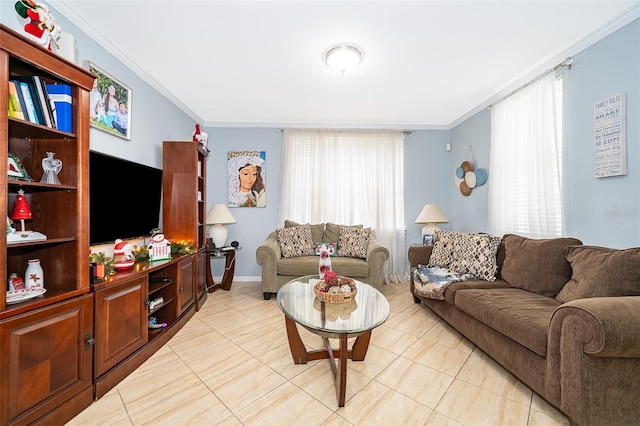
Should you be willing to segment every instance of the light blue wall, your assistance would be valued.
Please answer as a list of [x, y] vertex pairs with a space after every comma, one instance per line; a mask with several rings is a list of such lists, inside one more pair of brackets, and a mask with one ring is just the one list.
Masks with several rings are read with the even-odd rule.
[[[571, 69], [565, 73], [564, 86], [564, 149], [563, 153], [564, 199], [566, 234], [580, 239], [586, 244], [599, 245], [617, 248], [640, 246], [640, 20], [636, 20], [574, 56], [575, 61]], [[626, 94], [627, 176], [593, 179], [593, 106], [597, 102], [620, 93]], [[488, 167], [490, 140], [490, 112], [482, 111], [451, 130], [453, 148], [452, 162], [454, 167], [464, 160], [467, 147], [471, 142], [479, 167]], [[487, 231], [487, 186], [479, 191], [474, 189], [470, 197], [462, 197], [454, 188], [452, 199], [454, 214], [453, 226], [458, 231]]]
[[[126, 140], [92, 128], [90, 132], [91, 149], [158, 168], [162, 168], [162, 140], [190, 140], [196, 122], [158, 92], [111, 54], [80, 30], [47, 2], [52, 13], [64, 32], [75, 35], [77, 46], [77, 64], [85, 68], [85, 61], [90, 61], [128, 87], [132, 90], [130, 114], [131, 114], [131, 140]], [[0, 21], [8, 27], [22, 34], [25, 20], [18, 15], [14, 8], [15, 1], [1, 0], [0, 5]], [[136, 177], [127, 177], [134, 181]]]

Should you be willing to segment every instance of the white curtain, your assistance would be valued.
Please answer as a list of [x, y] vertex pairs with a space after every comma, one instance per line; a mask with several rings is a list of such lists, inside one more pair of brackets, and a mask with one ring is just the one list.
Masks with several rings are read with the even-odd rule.
[[281, 227], [286, 219], [302, 223], [321, 223], [330, 222], [347, 225], [361, 224], [373, 229], [378, 240], [390, 250], [390, 258], [385, 267], [386, 282], [403, 282], [409, 279], [405, 259], [404, 222], [403, 147], [404, 133], [400, 131], [301, 130], [285, 130], [282, 160], [281, 192], [278, 221]]
[[489, 232], [495, 235], [514, 233], [531, 237], [544, 238], [564, 235], [562, 199], [562, 80], [551, 72], [495, 105], [491, 108], [491, 132], [489, 206]]

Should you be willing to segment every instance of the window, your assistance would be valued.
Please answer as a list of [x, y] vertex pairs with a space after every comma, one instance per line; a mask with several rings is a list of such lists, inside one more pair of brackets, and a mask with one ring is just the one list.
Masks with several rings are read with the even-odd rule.
[[404, 132], [397, 131], [285, 130], [282, 162], [281, 191], [279, 211], [279, 225], [287, 219], [302, 223], [320, 223], [329, 222], [348, 225], [361, 224], [374, 230], [377, 239], [390, 250], [390, 259], [384, 268], [387, 281], [399, 282], [408, 280], [404, 239], [404, 187], [403, 152]]
[[489, 232], [495, 235], [511, 233], [540, 238], [561, 236], [564, 232], [562, 201], [562, 78], [550, 73], [525, 87], [492, 107], [491, 120], [491, 137], [489, 203]]

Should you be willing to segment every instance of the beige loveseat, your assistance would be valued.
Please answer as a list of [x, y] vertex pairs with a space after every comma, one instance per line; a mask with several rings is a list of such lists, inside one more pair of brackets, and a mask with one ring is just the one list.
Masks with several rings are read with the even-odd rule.
[[[308, 255], [288, 257], [283, 256], [282, 248], [278, 238], [278, 232], [274, 230], [256, 250], [256, 258], [262, 269], [262, 288], [264, 299], [268, 300], [283, 285], [294, 278], [306, 275], [318, 274], [319, 257], [315, 255]], [[351, 277], [359, 281], [367, 283], [380, 290], [384, 281], [383, 267], [389, 256], [389, 250], [378, 242], [373, 231], [369, 230], [366, 246], [366, 256], [363, 250], [363, 258], [342, 256], [330, 257], [332, 269], [339, 275]], [[322, 242], [337, 243], [338, 254], [340, 254], [341, 229], [354, 227], [328, 223], [324, 224], [306, 225], [310, 227], [312, 243]], [[285, 221], [285, 228], [296, 228], [303, 225], [290, 221]], [[362, 226], [355, 226], [365, 230]], [[305, 245], [309, 242], [304, 240]]]
[[[507, 234], [502, 240], [495, 255], [497, 263], [496, 281], [472, 280], [451, 283], [443, 292], [444, 300], [434, 299], [422, 275], [411, 275], [411, 292], [416, 302], [422, 302], [454, 328], [549, 402], [566, 414], [574, 425], [637, 425], [640, 421], [640, 388], [638, 381], [640, 372], [640, 248], [621, 250], [581, 245], [580, 241], [568, 238], [535, 240]], [[433, 246], [410, 247], [408, 257], [412, 268], [428, 264], [436, 250]]]

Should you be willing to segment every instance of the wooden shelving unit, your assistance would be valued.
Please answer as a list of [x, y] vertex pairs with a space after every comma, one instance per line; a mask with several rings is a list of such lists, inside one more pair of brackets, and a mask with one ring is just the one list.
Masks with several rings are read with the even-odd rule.
[[[14, 272], [23, 277], [29, 259], [39, 258], [44, 271], [45, 295], [8, 305], [5, 291], [0, 292], [0, 424], [28, 424], [36, 422], [63, 422], [90, 404], [93, 398], [92, 378], [93, 328], [93, 296], [90, 292], [88, 261], [88, 165], [89, 143], [89, 94], [94, 78], [90, 73], [31, 42], [7, 27], [0, 25], [0, 154], [6, 158], [0, 162], [0, 173], [8, 177], [8, 154], [15, 154], [34, 181], [5, 179], [4, 190], [0, 192], [0, 216], [10, 217], [13, 209], [13, 202], [19, 190], [24, 191], [34, 218], [27, 222], [27, 229], [38, 231], [49, 237], [46, 241], [7, 244], [5, 239], [0, 240], [0, 280], [6, 284], [10, 273]], [[8, 81], [18, 77], [36, 75], [50, 84], [65, 84], [71, 87], [73, 132], [69, 133], [8, 116]], [[49, 150], [64, 163], [59, 177], [61, 185], [39, 183], [43, 173], [41, 162]]]

